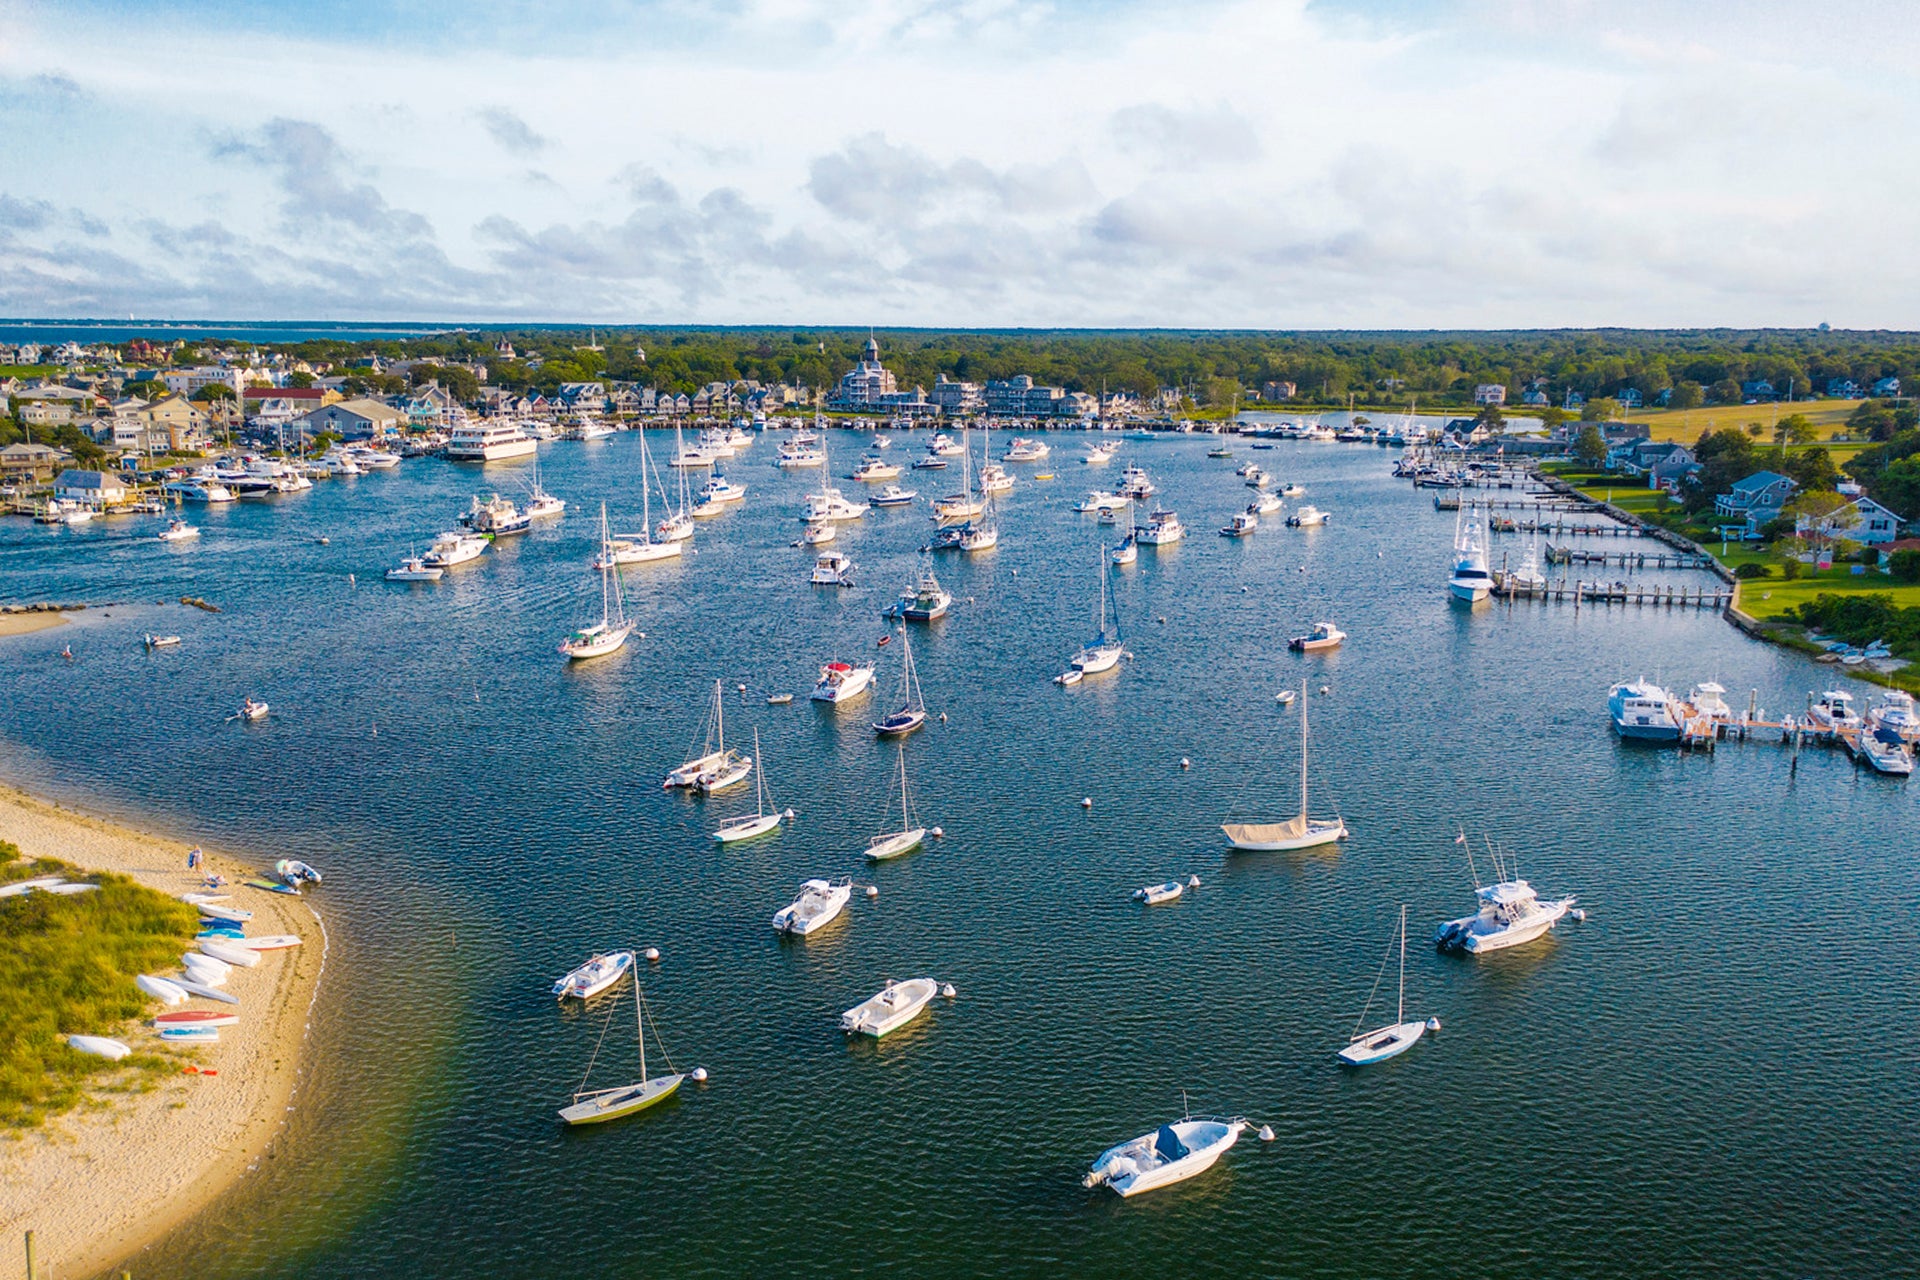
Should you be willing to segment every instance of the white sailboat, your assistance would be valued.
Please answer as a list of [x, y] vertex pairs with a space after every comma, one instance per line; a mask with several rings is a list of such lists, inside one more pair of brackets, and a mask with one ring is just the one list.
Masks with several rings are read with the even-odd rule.
[[1429, 1027], [1427, 1023], [1406, 1020], [1404, 1014], [1404, 992], [1407, 907], [1403, 903], [1400, 915], [1399, 948], [1399, 990], [1395, 1023], [1365, 1032], [1358, 1029], [1364, 1025], [1380, 980], [1384, 975], [1385, 961], [1347, 1045], [1338, 1051], [1337, 1056], [1345, 1064], [1355, 1066], [1370, 1065], [1395, 1056], [1411, 1047]]
[[[591, 1078], [594, 1059], [590, 1059], [581, 1090], [575, 1092], [573, 1104], [560, 1110], [559, 1116], [569, 1127], [605, 1122], [649, 1108], [675, 1093], [686, 1077], [674, 1070], [672, 1062], [668, 1059], [670, 1074], [652, 1078], [647, 1077], [645, 1040], [647, 1017], [644, 996], [636, 982], [635, 988], [637, 1037], [639, 1046], [641, 1079], [637, 1082], [612, 1088], [589, 1091], [585, 1089], [586, 1080]], [[609, 1008], [609, 1023], [615, 1010]], [[665, 1046], [661, 1043], [661, 1054], [665, 1057]], [[657, 1043], [659, 1039], [657, 1026], [654, 1030]]]
[[613, 565], [648, 562], [679, 557], [683, 550], [681, 541], [656, 541], [653, 536], [650, 508], [649, 470], [653, 471], [665, 499], [664, 482], [652, 466], [644, 429], [640, 434], [641, 480], [643, 516], [640, 530], [635, 534], [624, 535], [603, 541], [601, 557], [595, 561], [595, 567], [602, 567], [602, 561]]
[[[603, 608], [601, 621], [575, 632], [559, 645], [559, 652], [571, 660], [582, 660], [609, 654], [621, 648], [635, 629], [635, 625], [625, 619], [618, 577], [609, 563], [600, 569]], [[601, 537], [603, 544], [607, 537], [606, 509], [603, 502], [601, 514]]]
[[903, 666], [902, 704], [900, 709], [871, 725], [877, 735], [883, 737], [903, 737], [922, 727], [928, 717], [912, 656], [910, 638], [904, 625], [898, 629], [902, 644]]
[[1296, 817], [1273, 823], [1224, 823], [1222, 829], [1234, 848], [1249, 851], [1281, 851], [1311, 848], [1331, 843], [1346, 837], [1348, 833], [1340, 816], [1330, 820], [1311, 819], [1308, 809], [1308, 721], [1305, 680], [1300, 692], [1301, 720], [1301, 739], [1300, 812]]
[[1111, 670], [1118, 664], [1125, 652], [1116, 615], [1109, 623], [1109, 602], [1107, 556], [1103, 554], [1099, 558], [1099, 618], [1097, 631], [1069, 661], [1069, 671], [1056, 678], [1056, 682], [1064, 684], [1077, 683], [1078, 678]]
[[899, 776], [902, 801], [901, 830], [883, 832], [873, 837], [864, 856], [873, 861], [890, 859], [912, 851], [921, 845], [927, 833], [926, 827], [916, 826], [908, 789], [904, 748], [904, 743], [899, 750]]
[[676, 470], [678, 479], [679, 505], [654, 531], [659, 541], [667, 543], [677, 543], [691, 538], [695, 530], [695, 522], [691, 513], [692, 504], [689, 490], [688, 467], [678, 465], [678, 459], [686, 454], [680, 425], [676, 424]]
[[772, 803], [766, 782], [766, 766], [756, 728], [754, 732], [755, 758], [759, 765], [756, 775], [756, 811], [750, 815], [742, 815], [723, 821], [711, 837], [717, 842], [724, 844], [749, 839], [776, 830], [782, 819], [782, 813]]
[[723, 681], [716, 679], [708, 716], [703, 727], [704, 737], [704, 749], [700, 755], [691, 757], [667, 774], [662, 784], [663, 788], [691, 787], [705, 774], [718, 767], [728, 759], [730, 754], [724, 743], [724, 706]]

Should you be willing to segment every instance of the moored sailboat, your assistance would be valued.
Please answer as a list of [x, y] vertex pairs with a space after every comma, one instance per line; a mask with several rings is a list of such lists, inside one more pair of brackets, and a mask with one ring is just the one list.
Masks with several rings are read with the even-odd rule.
[[[685, 1075], [677, 1072], [668, 1057], [669, 1074], [651, 1078], [647, 1076], [645, 1040], [648, 1021], [644, 996], [636, 982], [634, 989], [636, 1005], [636, 1028], [640, 1059], [640, 1080], [631, 1084], [591, 1091], [585, 1089], [586, 1080], [591, 1078], [594, 1059], [590, 1059], [581, 1090], [575, 1092], [573, 1104], [560, 1110], [559, 1116], [569, 1126], [601, 1123], [646, 1109], [673, 1095], [685, 1079]], [[660, 1043], [661, 1055], [666, 1057], [664, 1043]], [[659, 1042], [658, 1029], [654, 1027], [655, 1039]], [[609, 1008], [609, 1023], [615, 1010]]]
[[[560, 644], [559, 652], [571, 660], [583, 660], [609, 654], [621, 648], [635, 629], [635, 624], [626, 620], [618, 577], [611, 564], [604, 564], [600, 569], [603, 609], [601, 621], [576, 631]], [[603, 502], [601, 514], [601, 538], [604, 544], [607, 537], [606, 509]]]
[[[1420, 1039], [1429, 1025], [1418, 1020], [1410, 1022], [1404, 1016], [1405, 951], [1407, 907], [1401, 906], [1399, 937], [1399, 990], [1395, 1023], [1364, 1032], [1359, 1029], [1364, 1026], [1387, 961], [1383, 959], [1383, 966], [1347, 1044], [1337, 1052], [1337, 1057], [1345, 1064], [1353, 1066], [1371, 1065], [1402, 1053]], [[1390, 950], [1387, 959], [1393, 957]]]
[[1308, 720], [1305, 683], [1303, 679], [1301, 690], [1300, 812], [1297, 816], [1279, 822], [1223, 824], [1222, 829], [1235, 849], [1250, 851], [1282, 851], [1312, 848], [1332, 843], [1350, 834], [1339, 815], [1330, 820], [1314, 819], [1309, 814], [1308, 777]]
[[871, 839], [865, 855], [870, 860], [877, 861], [890, 859], [912, 851], [921, 845], [927, 833], [925, 826], [916, 826], [908, 787], [903, 743], [899, 753], [899, 774], [902, 809], [901, 829], [896, 831], [884, 831]]

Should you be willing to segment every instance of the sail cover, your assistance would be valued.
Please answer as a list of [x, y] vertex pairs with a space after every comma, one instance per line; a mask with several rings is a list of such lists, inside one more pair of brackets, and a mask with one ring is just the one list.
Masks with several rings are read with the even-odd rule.
[[1305, 816], [1297, 816], [1280, 822], [1253, 824], [1223, 824], [1222, 829], [1232, 841], [1262, 843], [1302, 837], [1308, 834], [1309, 826]]

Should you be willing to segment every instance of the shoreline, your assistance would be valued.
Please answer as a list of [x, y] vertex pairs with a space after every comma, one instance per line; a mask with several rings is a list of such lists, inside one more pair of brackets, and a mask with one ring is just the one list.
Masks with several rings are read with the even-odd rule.
[[[236, 971], [229, 988], [242, 997], [243, 1021], [210, 1046], [193, 1051], [191, 1060], [218, 1074], [172, 1076], [143, 1093], [96, 1095], [35, 1129], [0, 1137], [0, 1235], [16, 1240], [29, 1228], [35, 1232], [37, 1256], [51, 1275], [88, 1276], [124, 1264], [202, 1212], [238, 1184], [282, 1134], [304, 1071], [304, 1041], [319, 994], [329, 942], [323, 921], [305, 898], [241, 890], [233, 901], [254, 913], [250, 933], [298, 933], [305, 941], [297, 948], [267, 953], [258, 969]], [[197, 886], [201, 874], [186, 871], [187, 844], [94, 817], [0, 783], [0, 838], [14, 842], [25, 856], [52, 856], [91, 870], [118, 871], [155, 890], [176, 896]], [[234, 856], [208, 851], [205, 864], [236, 883], [260, 869]], [[136, 1027], [122, 1033], [131, 1041], [141, 1037]]]

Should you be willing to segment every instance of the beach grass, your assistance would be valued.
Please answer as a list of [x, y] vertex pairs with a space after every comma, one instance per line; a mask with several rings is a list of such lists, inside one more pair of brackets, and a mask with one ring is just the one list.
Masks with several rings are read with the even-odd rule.
[[67, 1034], [112, 1035], [145, 1012], [154, 1001], [133, 984], [137, 974], [174, 969], [198, 929], [194, 908], [115, 873], [88, 873], [54, 859], [24, 860], [14, 845], [0, 840], [0, 884], [54, 874], [101, 885], [98, 891], [69, 896], [33, 892], [0, 900], [0, 1127], [24, 1130], [80, 1103], [90, 1086], [140, 1087], [150, 1077], [179, 1069], [176, 1060], [157, 1052], [139, 1052], [118, 1062], [78, 1052], [66, 1044]]

